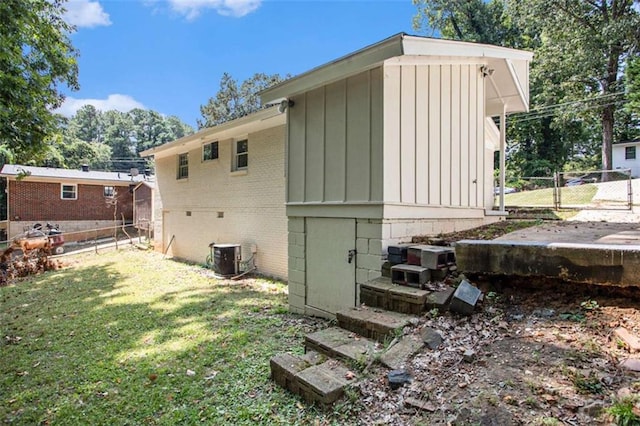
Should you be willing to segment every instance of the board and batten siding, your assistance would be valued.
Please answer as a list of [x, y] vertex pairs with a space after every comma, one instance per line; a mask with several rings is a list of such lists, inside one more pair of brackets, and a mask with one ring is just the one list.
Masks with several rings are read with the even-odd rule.
[[291, 204], [352, 203], [359, 204], [371, 202], [379, 203], [383, 200], [382, 185], [383, 177], [382, 154], [383, 110], [382, 103], [383, 87], [382, 68], [378, 67], [310, 91], [295, 97], [295, 104], [289, 111], [288, 181], [287, 202]]
[[412, 65], [386, 64], [384, 68], [384, 203], [436, 207], [467, 207], [484, 209], [486, 188], [492, 172], [488, 170], [487, 151], [484, 146], [484, 82], [477, 65], [456, 64]]

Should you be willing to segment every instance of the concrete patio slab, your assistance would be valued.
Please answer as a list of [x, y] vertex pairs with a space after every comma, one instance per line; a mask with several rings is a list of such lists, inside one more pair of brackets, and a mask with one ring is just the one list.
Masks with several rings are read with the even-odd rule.
[[550, 277], [575, 282], [624, 286], [640, 286], [640, 223], [581, 222], [557, 222], [516, 231], [491, 241], [462, 240], [455, 244], [459, 270], [468, 273]]

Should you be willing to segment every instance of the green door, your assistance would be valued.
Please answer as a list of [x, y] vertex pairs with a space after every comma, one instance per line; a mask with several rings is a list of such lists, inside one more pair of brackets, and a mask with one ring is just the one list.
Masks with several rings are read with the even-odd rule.
[[307, 218], [306, 256], [307, 260], [307, 306], [320, 311], [330, 317], [343, 308], [356, 306], [356, 283], [355, 279], [356, 263], [356, 254], [349, 255], [355, 248], [356, 224], [354, 219], [318, 218]]

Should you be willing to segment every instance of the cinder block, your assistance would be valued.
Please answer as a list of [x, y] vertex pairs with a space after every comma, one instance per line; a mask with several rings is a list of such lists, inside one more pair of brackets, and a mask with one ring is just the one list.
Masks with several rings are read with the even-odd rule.
[[400, 265], [395, 265], [391, 267], [391, 275], [393, 283], [417, 288], [424, 289], [424, 285], [430, 280], [430, 273], [429, 269], [419, 266], [402, 264]]
[[449, 266], [455, 263], [455, 253], [453, 248], [447, 247], [424, 245], [419, 245], [417, 246], [409, 247], [407, 251], [407, 263], [414, 265], [419, 265], [426, 268], [433, 269], [437, 269]]
[[481, 291], [477, 288], [473, 286], [467, 281], [463, 280], [459, 285], [453, 295], [449, 309], [454, 312], [457, 312], [464, 315], [468, 315], [472, 314], [481, 295]]

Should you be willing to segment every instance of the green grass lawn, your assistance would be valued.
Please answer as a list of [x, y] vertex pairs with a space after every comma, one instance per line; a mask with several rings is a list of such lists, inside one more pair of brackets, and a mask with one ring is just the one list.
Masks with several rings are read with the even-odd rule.
[[216, 281], [201, 267], [163, 259], [158, 254], [127, 249], [99, 255], [92, 254], [73, 257], [71, 267], [37, 276], [0, 289], [0, 422], [16, 424], [86, 425], [165, 424], [306, 424], [318, 421], [344, 423], [349, 406], [326, 413], [310, 409], [297, 398], [278, 387], [269, 379], [269, 358], [282, 351], [303, 352], [303, 335], [324, 323], [288, 313], [284, 284], [267, 280]]
[[[512, 206], [554, 206], [553, 192], [553, 188], [546, 188], [537, 190], [517, 192], [509, 194], [505, 194], [505, 205]], [[560, 188], [561, 204], [566, 206], [577, 205], [585, 205], [589, 204], [597, 192], [597, 187], [591, 184], [568, 187], [564, 187]]]

